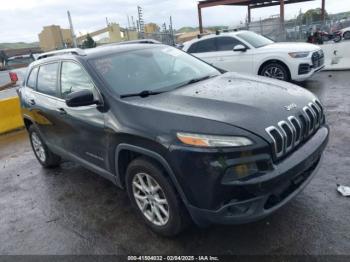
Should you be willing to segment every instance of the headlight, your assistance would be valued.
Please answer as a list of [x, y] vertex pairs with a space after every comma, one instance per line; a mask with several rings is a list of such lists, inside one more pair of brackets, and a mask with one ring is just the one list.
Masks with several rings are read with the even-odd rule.
[[310, 53], [311, 52], [291, 52], [293, 53], [289, 53], [289, 57], [290, 56], [293, 58], [303, 58], [307, 57]]
[[177, 136], [180, 141], [185, 144], [188, 145], [199, 147], [238, 147], [252, 145], [253, 141], [245, 137], [235, 136], [227, 136], [205, 135], [199, 134], [181, 133], [177, 133]]

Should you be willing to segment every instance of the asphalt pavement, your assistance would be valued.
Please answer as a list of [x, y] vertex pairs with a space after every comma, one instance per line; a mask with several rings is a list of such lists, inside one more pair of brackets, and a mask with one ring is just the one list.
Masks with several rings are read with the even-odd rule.
[[158, 236], [150, 231], [134, 213], [125, 192], [116, 188], [113, 184], [75, 164], [67, 162], [57, 169], [45, 170], [38, 164], [31, 150], [26, 133], [22, 131], [0, 136], [0, 254], [133, 254], [138, 255], [157, 254], [170, 255], [193, 254], [239, 255], [244, 254], [284, 254], [311, 255], [350, 254], [350, 198], [342, 197], [336, 190], [336, 184], [350, 185], [350, 72], [321, 72], [302, 85], [318, 95], [325, 106], [327, 118], [331, 131], [329, 144], [325, 152], [323, 162], [319, 172], [305, 190], [292, 201], [272, 215], [261, 221], [245, 225], [231, 226], [212, 226], [203, 230], [193, 226], [178, 237], [170, 239]]

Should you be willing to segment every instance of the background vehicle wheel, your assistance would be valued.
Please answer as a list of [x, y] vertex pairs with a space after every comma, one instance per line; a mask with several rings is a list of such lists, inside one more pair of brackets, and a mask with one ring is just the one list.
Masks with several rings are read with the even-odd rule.
[[178, 196], [171, 182], [167, 177], [166, 174], [159, 166], [156, 162], [146, 158], [138, 158], [131, 162], [127, 169], [126, 180], [126, 184], [129, 197], [134, 207], [147, 225], [155, 232], [165, 236], [173, 236], [179, 233], [189, 224], [190, 220], [186, 210], [181, 200]]
[[340, 35], [338, 35], [334, 37], [333, 41], [336, 42], [336, 43], [341, 41], [342, 39]]
[[49, 150], [37, 129], [33, 126], [32, 125], [29, 129], [29, 135], [31, 144], [34, 154], [41, 165], [46, 168], [51, 168], [56, 167], [60, 164], [61, 158], [53, 153]]
[[350, 31], [348, 31], [344, 33], [343, 36], [344, 39], [349, 40], [350, 38]]
[[290, 79], [289, 73], [287, 67], [279, 63], [276, 63], [272, 62], [270, 63], [269, 63], [263, 67], [260, 73], [260, 75], [267, 77], [285, 81], [289, 81]]

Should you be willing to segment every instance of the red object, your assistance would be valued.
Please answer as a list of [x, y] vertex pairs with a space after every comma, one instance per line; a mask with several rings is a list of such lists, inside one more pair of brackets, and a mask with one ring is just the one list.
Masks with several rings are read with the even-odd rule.
[[9, 72], [9, 77], [10, 75], [11, 82], [17, 82], [18, 80], [18, 78], [17, 73], [13, 72]]

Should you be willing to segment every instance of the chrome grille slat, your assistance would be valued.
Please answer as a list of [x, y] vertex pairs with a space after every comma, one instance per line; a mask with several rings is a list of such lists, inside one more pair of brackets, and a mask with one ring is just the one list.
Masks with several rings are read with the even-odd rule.
[[309, 110], [308, 107], [304, 107], [303, 110], [305, 114], [304, 113], [304, 117], [306, 117], [307, 127], [307, 133], [306, 131], [305, 136], [307, 136], [311, 133], [312, 129], [312, 124], [311, 120], [312, 121], [308, 113], [306, 112]]
[[318, 107], [320, 114], [320, 123], [321, 125], [324, 119], [324, 112], [323, 108], [321, 104], [318, 100], [315, 99], [313, 102], [316, 107]]
[[[299, 120], [295, 117], [294, 116], [290, 116], [289, 118], [288, 116], [288, 121], [290, 122], [291, 126], [294, 130], [294, 136], [293, 147], [299, 144], [301, 140], [302, 128], [302, 127]], [[296, 133], [298, 133], [297, 129], [299, 128], [299, 134]]]
[[[273, 126], [269, 126], [271, 127], [266, 128], [266, 130], [269, 135], [272, 139], [274, 143], [274, 152], [277, 158], [283, 155], [284, 141], [282, 133], [275, 127]], [[282, 140], [282, 150], [278, 150], [277, 141], [275, 137], [272, 133], [272, 131], [276, 131], [280, 136], [280, 137]]]
[[286, 120], [282, 120], [278, 122], [276, 126], [271, 126], [265, 129], [271, 138], [273, 142], [273, 150], [276, 158], [279, 158], [283, 156], [294, 149], [298, 145], [316, 131], [323, 123], [324, 115], [322, 106], [319, 101], [315, 100], [304, 107], [303, 107], [298, 116], [289, 116]]
[[309, 103], [309, 107], [314, 114], [315, 116], [315, 125], [313, 125], [317, 128], [319, 126], [320, 122], [320, 114], [318, 110], [314, 104], [313, 103]]
[[[285, 138], [284, 147], [284, 153], [288, 152], [292, 149], [293, 145], [294, 138], [295, 134], [294, 134], [293, 130], [286, 121], [280, 121], [278, 124], [278, 125], [282, 131], [282, 134], [283, 132]], [[284, 126], [287, 126], [292, 135], [292, 137], [289, 137], [286, 130], [285, 130]], [[288, 145], [288, 140], [291, 140], [291, 142], [289, 146]]]

